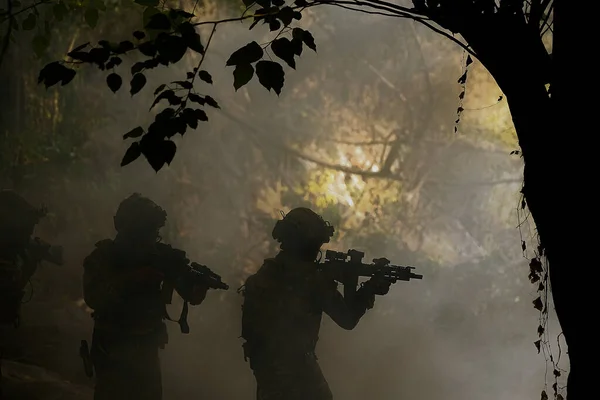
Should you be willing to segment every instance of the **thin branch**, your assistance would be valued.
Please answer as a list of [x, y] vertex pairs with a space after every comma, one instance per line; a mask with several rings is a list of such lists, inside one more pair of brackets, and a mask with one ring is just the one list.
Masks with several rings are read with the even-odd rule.
[[[8, 9], [6, 14], [7, 16], [6, 18], [0, 21], [0, 24], [5, 22], [24, 12], [37, 7], [37, 6], [52, 3], [52, 1], [50, 0], [42, 0], [38, 2], [24, 8], [14, 13], [15, 14], [11, 13], [10, 8]], [[11, 1], [9, 0], [9, 8], [11, 4]]]
[[12, 32], [14, 19], [12, 15], [13, 0], [8, 0], [8, 8], [7, 12], [9, 16], [8, 17], [8, 21], [9, 21], [6, 33], [3, 41], [2, 48], [0, 55], [0, 66], [1, 66], [5, 56], [7, 52], [10, 41], [10, 37]]

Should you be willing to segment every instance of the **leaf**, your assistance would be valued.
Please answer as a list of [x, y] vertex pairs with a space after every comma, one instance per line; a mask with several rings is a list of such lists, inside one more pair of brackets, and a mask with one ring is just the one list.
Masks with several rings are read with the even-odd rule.
[[256, 66], [256, 74], [261, 84], [262, 85], [269, 90], [273, 89], [277, 95], [280, 95], [284, 82], [285, 75], [283, 69], [279, 63], [272, 61], [263, 61], [258, 62]]
[[542, 273], [543, 271], [543, 267], [541, 261], [536, 257], [537, 258], [532, 258], [529, 265], [530, 269], [531, 272], [538, 273]]
[[150, 108], [151, 109], [162, 100], [165, 99], [169, 100], [175, 96], [174, 91], [172, 90], [166, 90], [159, 94], [155, 99]]
[[85, 11], [84, 16], [84, 18], [86, 22], [91, 28], [95, 28], [97, 25], [99, 17], [99, 13], [97, 9], [93, 8], [89, 8]]
[[194, 111], [197, 119], [201, 121], [208, 121], [208, 118], [204, 110], [200, 109], [195, 109]]
[[205, 49], [201, 42], [200, 36], [193, 25], [189, 22], [185, 22], [178, 27], [182, 35], [182, 38], [186, 46], [192, 50], [197, 52], [200, 54], [204, 54]]
[[201, 105], [203, 105], [207, 102], [202, 97], [196, 94], [192, 93], [191, 92], [188, 96], [188, 99], [191, 101]]
[[283, 6], [285, 4], [285, 0], [272, 0], [273, 5], [279, 7]]
[[543, 309], [543, 304], [541, 298], [542, 297], [538, 297], [532, 302], [534, 306], [534, 308], [540, 311]]
[[294, 11], [291, 7], [287, 6], [281, 9], [277, 15], [277, 19], [278, 17], [286, 27], [291, 23], [294, 17]]
[[210, 96], [205, 96], [204, 99], [207, 105], [208, 105], [214, 108], [220, 109], [220, 107], [215, 99]]
[[150, 17], [148, 22], [145, 26], [146, 29], [159, 30], [169, 30], [171, 27], [171, 23], [169, 19], [165, 14], [159, 12], [154, 14]]
[[296, 65], [295, 63], [294, 56], [295, 55], [293, 46], [288, 38], [280, 38], [273, 41], [271, 45], [271, 49], [275, 55], [287, 63], [291, 68], [295, 69]]
[[541, 400], [548, 400], [548, 398], [547, 394], [545, 390], [544, 389], [541, 393]]
[[167, 84], [163, 84], [159, 85], [156, 89], [154, 93], [155, 96], [159, 94], [159, 93], [165, 89], [166, 85]]
[[295, 0], [294, 3], [296, 6], [301, 7], [307, 6], [308, 4], [306, 0]]
[[68, 52], [68, 56], [73, 59], [76, 60], [84, 62], [92, 62], [92, 59], [89, 53], [87, 52], [76, 51]]
[[130, 41], [121, 41], [117, 46], [115, 50], [116, 53], [125, 53], [135, 48], [134, 44]]
[[226, 63], [227, 66], [236, 66], [240, 64], [250, 64], [260, 60], [263, 56], [264, 53], [262, 47], [255, 41], [250, 43], [232, 53]]
[[538, 336], [542, 336], [545, 330], [543, 326], [541, 325], [539, 325], [537, 329]]
[[170, 18], [175, 19], [179, 17], [179, 18], [183, 18], [187, 19], [195, 17], [195, 15], [184, 10], [180, 9], [170, 9], [169, 14]]
[[561, 376], [561, 372], [559, 370], [555, 369], [554, 368], [553, 374], [555, 377], [559, 377]]
[[471, 55], [468, 55], [467, 59], [466, 60], [466, 67], [468, 67], [473, 61], [471, 57]]
[[152, 17], [160, 12], [157, 8], [153, 7], [148, 7], [144, 9], [142, 16], [142, 26], [146, 26], [150, 21]]
[[244, 5], [247, 7], [251, 7], [250, 6], [255, 3], [255, 1], [253, 0], [242, 0]]
[[134, 0], [134, 2], [140, 5], [145, 6], [154, 7], [159, 5], [159, 0]]
[[271, 5], [271, 0], [255, 0], [255, 2], [259, 5], [264, 8], [269, 8]]
[[526, 242], [524, 241], [523, 240], [521, 244], [522, 250], [523, 251], [527, 250], [526, 249]]
[[63, 72], [61, 80], [61, 85], [64, 86], [73, 80], [76, 75], [76, 71], [74, 70], [63, 66]]
[[292, 34], [293, 38], [297, 38], [301, 40], [305, 45], [311, 49], [316, 52], [316, 45], [314, 39], [314, 38], [310, 32], [300, 28], [295, 28], [292, 30]]
[[290, 43], [292, 43], [290, 45], [295, 55], [299, 56], [302, 54], [303, 48], [303, 44], [302, 40], [297, 38], [293, 38]]
[[144, 133], [143, 127], [139, 126], [135, 128], [123, 135], [123, 139], [132, 138], [137, 138], [143, 135]]
[[72, 52], [76, 52], [80, 51], [86, 47], [89, 46], [90, 42], [87, 42], [83, 44], [78, 46], [72, 50]]
[[293, 16], [294, 19], [298, 20], [298, 21], [302, 19], [302, 15], [301, 12], [297, 11], [294, 11]]
[[462, 76], [458, 79], [458, 83], [462, 85], [464, 85], [466, 83], [467, 77], [467, 71], [465, 71]]
[[115, 93], [119, 90], [122, 85], [122, 80], [121, 76], [115, 73], [112, 73], [108, 75], [106, 79], [106, 83], [113, 93]]
[[50, 42], [48, 36], [36, 35], [32, 40], [32, 47], [34, 51], [38, 57], [42, 57], [49, 46]]
[[534, 344], [537, 350], [538, 354], [540, 353], [541, 349], [541, 340], [538, 340], [534, 342]]
[[146, 34], [144, 32], [140, 31], [135, 31], [134, 30], [133, 35], [137, 40], [141, 40], [145, 38]]
[[64, 2], [62, 1], [61, 1], [54, 5], [52, 9], [55, 19], [60, 22], [67, 15], [69, 10], [67, 8]]
[[22, 29], [27, 31], [35, 28], [37, 20], [35, 13], [31, 13], [23, 20], [22, 25]]
[[269, 22], [269, 28], [271, 32], [279, 30], [281, 27], [281, 22], [276, 19], [271, 19]]
[[191, 82], [187, 81], [175, 81], [171, 83], [173, 83], [178, 85], [185, 89], [191, 89], [193, 88], [193, 84]]
[[159, 54], [171, 63], [175, 63], [181, 60], [187, 51], [187, 47], [182, 38], [176, 36], [166, 35], [161, 37], [157, 44], [157, 49]]
[[131, 74], [133, 75], [140, 72], [144, 69], [145, 63], [143, 62], [136, 62], [131, 68]]
[[187, 108], [182, 111], [182, 116], [184, 120], [189, 127], [195, 130], [198, 126], [198, 119], [194, 110], [190, 108]]
[[163, 167], [166, 161], [165, 156], [161, 147], [161, 140], [151, 139], [146, 140], [142, 139], [141, 146], [141, 151], [144, 156], [153, 169], [157, 172]]
[[135, 142], [130, 145], [121, 161], [121, 167], [125, 166], [136, 160], [142, 154], [141, 149], [139, 142]]
[[[122, 59], [119, 57], [111, 57], [109, 61], [112, 69], [112, 66], [117, 66], [121, 64], [122, 63]], [[108, 64], [107, 63], [107, 68], [109, 68]]]
[[172, 141], [164, 141], [163, 146], [163, 153], [165, 158], [165, 162], [169, 165], [170, 165], [176, 153], [177, 148], [175, 143]]
[[89, 54], [91, 62], [96, 63], [97, 65], [102, 67], [107, 60], [108, 62], [108, 60], [110, 56], [110, 51], [104, 48], [94, 48], [90, 50]]
[[251, 80], [254, 75], [254, 67], [250, 64], [240, 64], [236, 66], [236, 67], [233, 73], [234, 79], [234, 87], [235, 91], [247, 84]]
[[213, 82], [212, 77], [207, 71], [201, 70], [198, 75], [200, 79], [210, 84], [214, 83]]
[[130, 92], [131, 96], [132, 96], [138, 93], [145, 85], [147, 81], [146, 76], [141, 73], [136, 73], [132, 78], [130, 84]]
[[138, 50], [144, 55], [150, 57], [154, 57], [157, 51], [157, 47], [156, 46], [153, 42], [149, 41], [142, 43], [138, 46]]

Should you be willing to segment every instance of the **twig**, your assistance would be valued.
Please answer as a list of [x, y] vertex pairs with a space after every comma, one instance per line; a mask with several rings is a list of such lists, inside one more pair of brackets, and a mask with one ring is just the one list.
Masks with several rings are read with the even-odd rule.
[[8, 24], [7, 31], [4, 38], [1, 52], [0, 53], [0, 66], [1, 66], [8, 49], [9, 44], [13, 26], [14, 19], [12, 14], [13, 0], [8, 0], [8, 11], [7, 9], [9, 23]]

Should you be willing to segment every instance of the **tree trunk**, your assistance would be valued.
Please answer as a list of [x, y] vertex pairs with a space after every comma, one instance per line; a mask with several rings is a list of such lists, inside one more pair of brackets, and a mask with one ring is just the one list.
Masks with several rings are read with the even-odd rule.
[[[577, 195], [586, 196], [585, 191], [572, 191], [567, 179], [574, 179], [590, 170], [581, 166], [582, 155], [577, 144], [571, 149], [566, 148], [566, 144], [575, 143], [576, 134], [586, 132], [580, 110], [574, 110], [582, 103], [573, 101], [576, 97], [572, 92], [578, 85], [572, 83], [572, 71], [557, 69], [552, 72], [550, 60], [542, 45], [538, 32], [530, 28], [522, 19], [500, 16], [472, 22], [460, 31], [478, 55], [479, 59], [494, 77], [507, 99], [525, 163], [523, 194], [536, 225], [541, 244], [549, 263], [551, 288], [555, 307], [568, 349], [570, 368], [568, 387], [569, 400], [589, 399], [593, 392], [591, 386], [594, 380], [589, 377], [594, 364], [591, 353], [586, 348], [591, 342], [589, 314], [584, 311], [586, 291], [580, 284], [582, 268], [590, 267], [585, 250], [593, 248], [581, 245], [582, 236], [586, 234], [582, 226], [583, 219], [595, 213], [592, 205], [579, 207]], [[557, 44], [555, 60], [563, 57], [573, 68], [575, 56], [566, 54], [572, 47], [573, 40], [564, 49]], [[564, 33], [557, 18], [555, 22], [555, 39]], [[552, 99], [548, 94], [545, 85], [552, 79]], [[581, 217], [573, 214], [573, 204], [580, 212], [590, 213]], [[576, 128], [576, 124], [581, 124], [581, 130]]]

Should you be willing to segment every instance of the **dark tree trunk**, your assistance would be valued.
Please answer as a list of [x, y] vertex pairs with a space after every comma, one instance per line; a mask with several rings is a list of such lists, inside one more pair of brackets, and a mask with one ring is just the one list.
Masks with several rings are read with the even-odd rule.
[[[585, 298], [587, 291], [582, 285], [581, 275], [588, 264], [586, 250], [594, 247], [582, 246], [584, 219], [595, 213], [593, 205], [578, 207], [578, 196], [586, 196], [585, 190], [580, 191], [569, 185], [568, 179], [574, 179], [592, 171], [580, 164], [585, 157], [576, 139], [583, 132], [589, 132], [589, 121], [585, 122], [580, 110], [575, 110], [574, 104], [581, 105], [573, 91], [582, 89], [586, 83], [573, 83], [574, 54], [569, 54], [575, 41], [565, 40], [566, 46], [562, 48], [564, 29], [559, 15], [555, 21], [556, 56], [553, 64], [542, 45], [539, 32], [526, 24], [524, 18], [504, 15], [495, 15], [490, 17], [474, 18], [462, 25], [461, 33], [477, 54], [479, 59], [494, 77], [507, 99], [525, 162], [523, 193], [536, 225], [541, 244], [549, 263], [551, 287], [555, 307], [568, 349], [570, 368], [568, 387], [569, 400], [589, 399], [593, 392], [591, 374], [595, 364], [588, 346], [592, 343], [590, 325]], [[552, 97], [548, 94], [545, 84], [552, 82]], [[561, 12], [560, 1], [556, 1], [557, 14]], [[573, 211], [579, 211], [590, 215], [576, 215]], [[557, 61], [565, 61], [552, 70]], [[575, 145], [570, 149], [565, 147], [569, 143]]]

